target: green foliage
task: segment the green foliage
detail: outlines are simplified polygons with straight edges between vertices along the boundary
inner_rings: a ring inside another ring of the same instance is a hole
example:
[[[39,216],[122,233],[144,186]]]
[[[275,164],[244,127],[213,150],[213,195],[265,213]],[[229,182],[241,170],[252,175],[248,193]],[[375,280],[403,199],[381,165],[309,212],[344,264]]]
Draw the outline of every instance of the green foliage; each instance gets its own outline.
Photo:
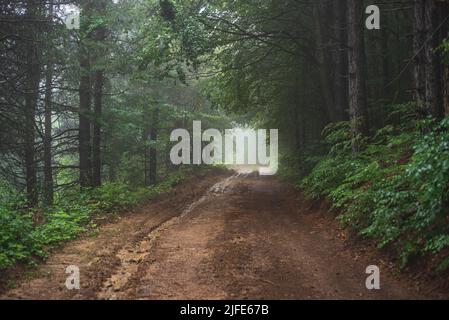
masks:
[[[12,209],[16,207],[20,207],[26,204],[26,200],[25,196],[21,193],[18,193],[13,187],[5,182],[0,180],[0,208],[8,208]]]
[[[396,248],[404,266],[414,256],[428,253],[437,254],[449,246],[449,118],[436,125],[431,120],[398,122],[378,130],[374,137],[364,142],[364,149],[358,154],[352,154],[346,128],[343,123],[325,131],[327,135],[326,141],[332,143],[331,151],[300,184],[308,196],[314,199],[325,198],[332,200],[333,208],[341,212],[340,219],[346,224],[359,230],[362,235],[376,239],[381,247],[390,246]],[[422,128],[427,128],[425,135],[421,134]],[[441,269],[448,263],[443,262]],[[393,116],[398,116],[396,111]]]
[[[107,183],[93,191],[92,197],[92,201],[96,202],[97,208],[101,211],[107,212],[111,212],[119,210],[126,207],[131,207],[135,205],[138,201],[137,193],[132,191],[128,185],[121,183]]]
[[[401,251],[401,257],[404,264],[408,262],[409,258],[414,255],[428,252],[437,253],[449,246],[448,237],[448,228],[447,223],[448,219],[449,157],[449,121],[446,119],[427,134],[420,138],[413,149],[414,153],[409,163],[405,164],[402,174],[393,176],[376,194],[377,202],[373,212],[373,222],[363,233],[380,239],[382,246],[394,242],[398,244]]]
[[[186,173],[182,172],[178,172],[170,175],[161,183],[151,187],[146,187],[136,188],[130,185],[122,183],[107,183],[100,187],[92,191],[91,202],[96,210],[100,212],[110,212],[108,213],[116,212],[131,208],[144,201],[153,199],[159,195],[170,191],[175,186],[185,179]]]
[[[36,254],[40,253],[39,247],[35,245],[35,241],[33,233],[34,225],[32,217],[32,213],[21,210],[25,202],[23,196],[14,192],[13,188],[2,182],[0,185],[0,269],[13,265],[15,261],[25,259],[31,254]]]
[[[34,238],[40,245],[45,246],[54,245],[64,241],[72,240],[78,235],[86,230],[84,226],[89,222],[92,211],[89,206],[83,205],[75,205],[69,209],[59,209],[53,212],[47,213],[45,223],[37,227],[34,233]]]
[[[36,252],[35,240],[33,237],[33,222],[31,214],[26,214],[18,213],[1,205],[0,208],[0,269],[13,265],[16,261],[26,259],[31,254]]]
[[[314,199],[318,199],[323,197],[329,195],[328,191],[342,183],[347,177],[349,172],[356,169],[358,167],[358,163],[353,161],[349,158],[337,157],[338,158],[327,157],[319,162],[311,174],[302,181],[301,186],[304,187],[308,196]]]
[[[285,153],[280,155],[280,164],[278,174],[281,177],[286,180],[296,181],[305,177],[310,173],[323,158],[323,153],[319,144],[314,145],[305,152],[301,154]]]
[[[97,215],[112,213],[130,209],[142,202],[153,199],[159,195],[169,192],[172,188],[182,182],[187,177],[188,171],[181,170],[168,176],[159,184],[146,188],[137,188],[124,183],[107,183],[96,189],[80,192],[78,188],[65,191],[59,202],[55,206],[44,213],[45,221],[37,226],[32,219],[35,213],[24,209],[18,209],[23,203],[20,197],[13,197],[14,192],[9,195],[7,186],[2,186],[4,192],[2,196],[3,200],[0,205],[0,270],[9,267],[20,261],[32,263],[35,258],[44,258],[48,255],[46,249],[75,238],[80,234],[94,227],[93,218]]]

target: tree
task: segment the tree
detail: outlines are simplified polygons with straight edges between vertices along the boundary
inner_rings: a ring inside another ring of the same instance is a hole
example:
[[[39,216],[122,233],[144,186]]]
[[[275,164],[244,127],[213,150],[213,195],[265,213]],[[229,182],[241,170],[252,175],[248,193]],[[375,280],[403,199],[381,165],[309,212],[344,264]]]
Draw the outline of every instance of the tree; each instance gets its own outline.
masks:
[[[44,157],[44,196],[43,198],[45,206],[49,206],[53,205],[54,197],[54,188],[52,156],[52,105],[53,75],[54,71],[53,70],[54,66],[52,61],[51,52],[48,53],[47,62],[45,73],[45,81],[44,116],[44,137],[43,141]],[[48,5],[48,13],[51,18],[53,17],[53,0]],[[48,47],[46,51],[51,51]]]
[[[106,51],[104,47],[104,43],[106,36],[106,29],[103,22],[94,32],[93,36],[95,43],[95,50],[94,48],[95,55],[93,58],[94,62],[93,91],[94,112],[93,131],[92,160],[92,186],[95,187],[101,186],[102,182],[102,149],[101,145],[102,141],[102,124],[103,96],[103,89],[105,81],[105,72],[104,68],[106,55]],[[106,5],[106,1],[97,1],[95,5],[95,13],[97,17],[102,17],[105,15]]]
[[[337,0],[333,2],[333,15],[334,21],[333,25],[334,31],[334,54],[335,68],[334,87],[335,97],[334,102],[338,121],[342,121],[348,118],[347,112],[348,106],[348,61],[347,42],[346,7],[346,0]]]
[[[414,0],[414,17],[413,21],[414,41],[414,75],[415,97],[418,104],[427,114],[437,118],[442,118],[444,114],[444,100],[443,96],[444,90],[444,78],[443,69],[440,52],[438,52],[437,48],[447,35],[447,28],[445,25],[447,17],[441,15],[441,12],[447,10],[447,3],[441,2],[421,0]]]
[[[89,41],[91,34],[89,27],[90,18],[91,16],[92,4],[90,0],[84,0],[82,3],[82,11],[84,19],[82,29],[82,38],[80,39],[79,50],[79,63],[80,71],[79,94],[79,155],[80,183],[81,187],[92,187],[92,159],[91,130],[91,120],[92,114],[91,105],[92,95],[91,72]]]
[[[437,55],[435,52],[437,44],[437,38],[435,33],[437,25],[436,6],[435,1],[432,0],[428,1],[424,1],[424,23],[425,27],[424,53],[426,67],[425,70],[425,107],[429,114],[437,118],[442,117],[442,109],[440,104],[439,87],[437,76],[438,68],[440,66]]]
[[[364,36],[363,15],[362,2],[358,0],[347,0],[348,26],[348,50],[349,72],[349,107],[354,140],[353,148],[356,153],[359,148],[357,141],[357,135],[368,135],[369,131],[368,122],[367,101],[366,80],[367,76],[366,71],[365,48]]]
[[[25,83],[25,106],[24,111],[25,115],[24,142],[24,148],[26,175],[26,185],[28,202],[30,206],[35,206],[38,202],[37,177],[37,162],[35,150],[36,128],[35,120],[38,101],[39,91],[40,74],[41,68],[39,62],[38,38],[39,26],[35,21],[39,18],[39,1],[32,0],[27,2],[26,11],[26,19],[25,32],[24,36],[26,40],[25,47],[26,60],[24,73],[26,78]]]

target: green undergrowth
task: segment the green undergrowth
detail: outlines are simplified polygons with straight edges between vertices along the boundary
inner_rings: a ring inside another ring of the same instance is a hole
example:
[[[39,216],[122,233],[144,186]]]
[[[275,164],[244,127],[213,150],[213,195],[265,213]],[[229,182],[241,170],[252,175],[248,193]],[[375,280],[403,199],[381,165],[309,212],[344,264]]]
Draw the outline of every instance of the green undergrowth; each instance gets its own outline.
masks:
[[[310,199],[329,199],[333,204],[332,208],[340,213],[340,220],[345,224],[356,229],[362,235],[376,240],[381,248],[389,247],[395,250],[402,266],[406,266],[413,257],[433,255],[440,255],[439,271],[449,268],[449,258],[447,254],[449,245],[449,117],[440,122],[430,119],[416,120],[413,105],[399,106],[391,116],[389,125],[377,131],[372,138],[358,139],[362,149],[357,155],[352,152],[349,123],[340,123],[329,126],[324,132],[330,152],[319,160],[311,173],[298,183]]]
[[[160,183],[151,187],[137,188],[125,183],[106,183],[101,187],[94,189],[81,191],[77,187],[59,193],[55,204],[52,208],[31,210],[26,209],[24,198],[16,195],[7,185],[0,185],[0,269],[8,268],[19,262],[34,264],[38,261],[47,257],[49,249],[65,241],[72,240],[84,232],[96,229],[95,218],[121,212],[132,209],[137,205],[155,198],[160,195],[168,192],[174,187],[186,179],[192,172],[185,170],[181,170],[171,174]],[[35,217],[41,217],[42,222],[37,222]]]

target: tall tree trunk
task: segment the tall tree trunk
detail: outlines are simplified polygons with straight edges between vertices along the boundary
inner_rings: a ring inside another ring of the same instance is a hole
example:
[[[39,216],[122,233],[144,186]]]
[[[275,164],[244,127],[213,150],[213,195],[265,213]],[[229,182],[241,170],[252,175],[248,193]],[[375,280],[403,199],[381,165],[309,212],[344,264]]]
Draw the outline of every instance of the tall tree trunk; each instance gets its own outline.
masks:
[[[391,57],[389,48],[388,43],[389,45],[389,32],[382,28],[381,35],[381,39],[380,44],[382,60],[382,70],[383,94],[388,100],[391,96],[391,85],[390,87],[391,76],[390,57]]]
[[[26,179],[27,200],[30,206],[34,206],[38,203],[37,180],[37,166],[35,154],[35,119],[38,100],[40,76],[40,69],[37,45],[38,45],[37,32],[38,27],[32,22],[38,18],[38,5],[36,1],[28,1],[26,10],[27,20],[25,30],[27,36],[26,51],[26,70],[25,93],[25,128],[24,133],[25,137],[24,141],[25,148],[24,153],[25,157]]]
[[[349,73],[349,106],[354,138],[359,135],[368,135],[369,132],[368,121],[366,83],[366,62],[365,51],[363,17],[362,1],[358,0],[347,0],[348,28],[348,51]],[[354,153],[359,151],[359,146],[356,139],[354,139],[353,148]]]
[[[46,82],[45,104],[44,107],[44,151],[44,203],[47,207],[53,205],[54,197],[54,186],[52,164],[52,83],[53,73],[52,71],[53,65],[49,64],[47,67]]]
[[[442,118],[444,114],[444,98],[443,100],[444,88],[442,85],[445,76],[442,72],[443,68],[442,66],[440,53],[436,50],[442,39],[441,34],[442,30],[448,28],[441,24],[444,17],[441,14],[447,3],[438,4],[433,0],[414,0],[414,73],[415,99],[420,107],[428,114],[436,118]],[[437,30],[438,26],[441,29]]]
[[[426,80],[425,76],[426,64],[426,58],[424,52],[424,48],[426,39],[425,34],[425,19],[424,14],[425,0],[414,0],[414,36],[413,40],[414,60],[414,68],[413,72],[414,76],[414,87],[415,99],[417,103],[419,108],[426,108]]]
[[[442,63],[442,66],[440,70],[441,86],[442,86],[441,91],[443,102],[444,108],[444,112],[445,116],[449,116],[449,63]],[[449,2],[440,2],[438,10],[440,16],[439,19],[442,24],[443,22],[443,27],[441,28],[440,37],[440,42],[441,42],[447,39],[449,34],[449,24],[446,20],[445,24],[444,21],[449,14]]]
[[[438,77],[440,85],[440,96],[441,100],[439,102],[442,107],[442,115],[449,115],[449,65],[443,61],[443,54],[440,49],[438,52],[439,66],[438,71]],[[437,3],[438,26],[441,26],[438,35],[437,43],[438,45],[448,38],[449,28],[449,21],[446,20],[449,14],[449,1],[441,1]]]
[[[438,38],[435,32],[437,27],[436,23],[437,21],[436,6],[434,0],[427,0],[425,3],[425,8],[424,12],[426,37],[425,53],[425,59],[426,67],[425,76],[426,84],[425,88],[426,94],[426,110],[434,117],[441,118],[443,114],[443,109],[439,87],[440,83],[438,75],[440,66],[438,54],[435,51],[438,45],[437,40]]]
[[[346,0],[333,0],[334,10],[334,38],[335,44],[334,48],[335,52],[334,56],[335,64],[334,93],[335,91],[335,107],[338,119],[338,121],[343,121],[348,119],[348,115],[347,111],[348,107],[348,59],[347,44],[346,15]]]
[[[442,90],[443,98],[444,110],[444,114],[445,116],[449,116],[449,65],[445,64],[444,63],[442,70],[441,69],[442,75]]]
[[[314,2],[313,6],[316,34],[316,47],[317,57],[320,64],[319,68],[320,74],[321,90],[325,107],[327,117],[329,122],[333,122],[337,120],[337,117],[334,106],[334,100],[332,86],[331,74],[329,66],[329,62],[326,55],[326,48],[325,32],[323,26],[323,21],[326,17],[323,18],[324,12],[327,10],[324,10],[322,0]]]
[[[83,48],[81,53],[80,64],[82,75],[81,75],[79,92],[80,98],[79,123],[79,155],[80,177],[80,183],[81,187],[92,187],[92,176],[91,153],[91,123],[90,119],[91,115],[91,92],[90,69],[89,57],[86,48]]]
[[[102,182],[101,175],[102,171],[101,148],[101,129],[101,120],[103,104],[102,100],[103,96],[104,74],[105,73],[101,70],[95,72],[94,79],[94,115],[95,119],[93,125],[93,145],[92,156],[93,164],[92,183],[94,187],[101,186]]]
[[[79,101],[80,105],[79,110],[79,156],[80,178],[80,183],[81,187],[92,187],[92,162],[91,155],[92,151],[91,142],[91,87],[91,69],[89,49],[87,43],[87,38],[81,40],[79,52],[80,66],[80,70]],[[91,10],[91,6],[90,1],[84,1],[83,4],[82,11],[86,18],[90,16]],[[85,29],[87,26],[83,26]]]
[[[93,132],[93,148],[92,152],[93,168],[92,181],[94,188],[102,185],[102,152],[101,145],[102,141],[101,132],[102,130],[101,121],[103,106],[103,89],[105,80],[104,77],[104,61],[106,53],[104,49],[104,41],[106,37],[106,31],[104,26],[100,26],[94,33],[94,38],[96,47],[94,61],[95,65],[94,80],[93,89],[94,87],[94,111]],[[105,16],[106,5],[105,1],[100,0],[95,3],[95,13],[100,16]]]
[[[44,155],[44,204],[47,206],[52,206],[54,201],[54,186],[52,164],[52,108],[53,66],[52,59],[48,57],[47,65],[45,85],[44,121],[44,137],[43,141]],[[49,7],[49,14],[51,18],[53,15],[53,2],[50,0]]]

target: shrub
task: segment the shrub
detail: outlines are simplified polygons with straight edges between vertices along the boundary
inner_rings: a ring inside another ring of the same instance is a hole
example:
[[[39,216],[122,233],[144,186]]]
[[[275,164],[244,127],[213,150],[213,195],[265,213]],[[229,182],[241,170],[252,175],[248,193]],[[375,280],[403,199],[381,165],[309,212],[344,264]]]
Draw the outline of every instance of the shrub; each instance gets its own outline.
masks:
[[[361,234],[378,240],[380,247],[395,245],[404,266],[412,256],[428,253],[436,254],[449,246],[449,117],[436,126],[432,120],[412,121],[399,121],[377,131],[373,138],[363,142],[364,149],[358,154],[352,154],[346,124],[334,125],[325,130],[327,142],[331,144],[329,155],[319,162],[310,174],[300,184],[310,198],[316,199],[325,197],[332,200],[333,208],[341,211],[340,219],[348,225],[357,229]],[[441,268],[449,267],[449,257],[442,263]],[[399,118],[400,113],[396,110],[392,117]],[[427,133],[422,135],[423,127]],[[409,113],[402,117],[410,117]]]
[[[414,153],[403,174],[394,177],[386,188],[378,192],[378,204],[374,211],[374,223],[363,232],[368,235],[377,237],[382,240],[381,246],[398,239],[402,260],[405,265],[411,255],[429,252],[437,253],[449,246],[449,127],[449,119],[448,117],[427,134],[420,138],[413,149]]]
[[[186,178],[186,172],[178,172],[169,176],[160,184],[146,188],[134,188],[127,184],[121,183],[106,183],[102,187],[90,190],[80,191],[78,187],[68,190],[58,195],[58,200],[53,208],[48,208],[44,213],[45,221],[39,225],[35,225],[32,211],[24,209],[23,197],[19,196],[6,186],[0,186],[1,195],[0,212],[0,269],[8,268],[18,261],[33,262],[35,258],[43,258],[47,256],[46,249],[62,242],[74,239],[80,234],[89,229],[89,224],[94,214],[105,214],[131,208],[142,201],[152,199],[162,193],[167,192]]]
[[[85,226],[89,221],[91,216],[92,210],[89,206],[73,205],[70,209],[70,211],[65,211],[68,209],[58,209],[54,212],[47,213],[46,218],[46,222],[36,228],[33,234],[35,239],[43,246],[48,246],[57,244],[61,242],[73,239],[78,235],[86,230]]]
[[[40,251],[33,236],[33,222],[31,214],[26,214],[18,213],[2,205],[0,208],[0,269],[8,267],[12,265],[17,261],[26,259],[33,254],[40,253]]]

